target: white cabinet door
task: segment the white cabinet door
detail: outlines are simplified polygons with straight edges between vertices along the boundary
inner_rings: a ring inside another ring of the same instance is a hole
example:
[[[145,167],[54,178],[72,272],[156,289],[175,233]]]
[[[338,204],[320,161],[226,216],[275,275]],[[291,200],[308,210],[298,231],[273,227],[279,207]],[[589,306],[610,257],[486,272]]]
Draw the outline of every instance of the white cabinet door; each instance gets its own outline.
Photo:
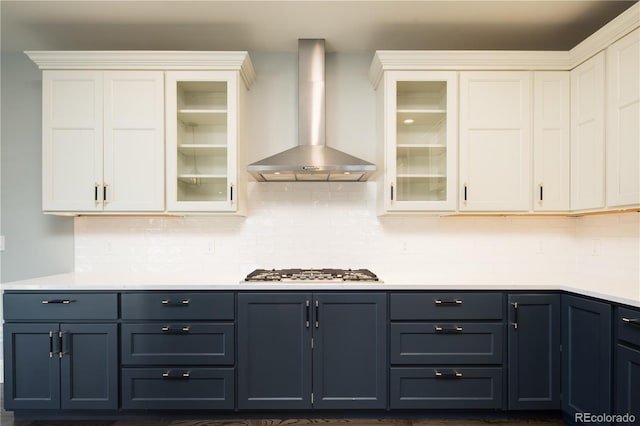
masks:
[[[604,51],[575,68],[571,72],[571,210],[579,210],[600,209],[604,207],[604,101]]]
[[[242,189],[238,187],[238,114],[240,90],[238,73],[234,71],[173,71],[165,74],[167,170],[167,209],[173,212],[203,211],[210,212],[229,212],[234,213],[238,211],[238,195]]]
[[[607,61],[607,110],[606,149],[607,165],[606,174],[607,184],[606,189],[607,207],[620,207],[636,205],[640,204],[640,28],[636,30],[610,46],[606,51]]]
[[[162,211],[164,207],[164,97],[163,71],[113,71],[104,73],[104,115],[105,119],[104,138],[104,180],[101,197],[104,197],[104,211]]]
[[[531,203],[531,137],[530,124],[531,120],[530,107],[531,78],[529,72],[517,71],[475,72],[460,72],[460,211],[528,211]]]
[[[44,71],[43,76],[43,210],[64,212],[134,211],[162,211],[164,207],[164,131],[163,72],[143,71]]]
[[[395,71],[385,72],[383,83],[384,96],[383,115],[380,119],[383,121],[384,174],[381,191],[383,203],[380,213],[412,211],[451,211],[456,209],[457,145],[457,72]]]
[[[43,71],[43,211],[89,211],[102,210],[100,188],[102,184],[103,92],[102,71]]]
[[[570,158],[570,139],[569,134],[570,112],[570,88],[569,71],[541,71],[534,73],[534,104],[533,135],[534,139],[533,180],[533,211],[555,211],[560,212],[569,210]]]

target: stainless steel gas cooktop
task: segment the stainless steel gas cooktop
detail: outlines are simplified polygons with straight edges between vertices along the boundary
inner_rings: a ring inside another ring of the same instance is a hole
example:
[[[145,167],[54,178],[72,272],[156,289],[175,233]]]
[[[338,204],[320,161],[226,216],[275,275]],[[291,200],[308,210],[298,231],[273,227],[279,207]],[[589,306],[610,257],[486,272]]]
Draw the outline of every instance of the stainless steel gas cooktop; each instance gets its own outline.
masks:
[[[333,283],[356,282],[378,282],[379,280],[377,276],[367,269],[273,269],[269,270],[265,269],[257,269],[250,273],[244,280],[248,282],[272,282],[276,281],[283,282],[316,282]]]

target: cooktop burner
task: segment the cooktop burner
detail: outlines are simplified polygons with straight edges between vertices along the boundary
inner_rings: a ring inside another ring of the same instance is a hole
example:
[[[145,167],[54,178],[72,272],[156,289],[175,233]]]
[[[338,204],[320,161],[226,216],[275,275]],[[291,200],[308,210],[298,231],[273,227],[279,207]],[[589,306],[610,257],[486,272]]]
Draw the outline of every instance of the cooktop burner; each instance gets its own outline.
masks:
[[[273,269],[269,270],[265,269],[257,269],[250,273],[245,279],[245,281],[258,282],[285,281],[284,282],[308,281],[333,282],[358,281],[364,281],[368,282],[375,281],[379,281],[377,276],[367,269]]]

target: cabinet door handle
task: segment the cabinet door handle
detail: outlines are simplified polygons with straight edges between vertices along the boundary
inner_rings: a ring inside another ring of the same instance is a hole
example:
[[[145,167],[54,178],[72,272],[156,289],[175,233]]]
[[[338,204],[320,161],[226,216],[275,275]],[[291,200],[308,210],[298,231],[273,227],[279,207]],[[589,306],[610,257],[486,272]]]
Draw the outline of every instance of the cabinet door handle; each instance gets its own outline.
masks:
[[[394,201],[394,185],[393,182],[390,186],[390,201]]]
[[[640,327],[640,319],[636,318],[629,318],[623,317],[622,320],[625,323],[631,325]]]
[[[94,190],[94,200],[97,205],[100,201],[99,199],[98,201],[98,192],[100,185],[101,184],[95,183]]]
[[[306,300],[306,323],[305,321],[306,328],[309,328],[310,326],[310,301],[308,300]]]
[[[190,371],[183,372],[181,373],[175,374],[174,375],[172,371],[167,371],[162,373],[162,377],[163,379],[174,380],[186,380],[190,378]]]
[[[104,183],[103,186],[103,203],[106,204],[108,203],[107,196],[107,187],[110,186],[106,183]]]
[[[50,358],[53,358],[53,331],[49,331],[49,354]]]
[[[188,299],[184,299],[180,301],[175,302],[170,299],[162,299],[161,303],[166,306],[172,306],[176,307],[181,306],[189,306],[190,302],[190,300]]]
[[[63,337],[64,333],[63,331],[59,331],[58,333],[59,343],[59,358],[63,358],[65,352],[63,350]]]
[[[230,202],[233,203],[234,199],[234,187],[232,183],[230,186]]]
[[[453,378],[453,379],[457,378],[461,378],[463,377],[463,373],[456,371],[452,371],[454,372],[447,373],[440,371],[435,371],[433,375],[437,378],[449,379]]]
[[[453,306],[462,305],[463,301],[460,299],[446,300],[438,299],[434,299],[434,304],[438,306]]]
[[[539,185],[539,201],[542,202],[543,200],[543,185],[541,182]]]
[[[511,323],[514,329],[518,330],[518,304],[517,302],[513,302],[512,304],[514,313],[514,322]]]
[[[319,328],[319,302],[317,299],[315,302],[315,328]]]
[[[42,304],[69,304],[75,302],[74,300],[64,299],[53,299],[51,300],[42,300]]]
[[[463,328],[460,326],[456,326],[448,328],[446,328],[439,326],[435,326],[434,328],[436,333],[459,333],[463,331]]]
[[[468,188],[466,183],[464,183],[463,192],[463,201],[464,201],[466,205],[466,203],[468,199]]]

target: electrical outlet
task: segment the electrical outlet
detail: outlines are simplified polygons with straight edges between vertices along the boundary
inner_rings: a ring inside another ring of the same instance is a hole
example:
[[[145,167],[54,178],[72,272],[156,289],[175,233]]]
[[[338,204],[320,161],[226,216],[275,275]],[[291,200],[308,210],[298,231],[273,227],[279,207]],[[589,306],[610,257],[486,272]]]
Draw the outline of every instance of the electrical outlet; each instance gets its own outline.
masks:
[[[601,243],[600,239],[599,239],[595,238],[597,239],[592,239],[592,250],[591,255],[594,256],[599,256],[601,253]]]
[[[215,254],[215,242],[216,241],[212,240],[207,243],[206,253],[209,254]]]

